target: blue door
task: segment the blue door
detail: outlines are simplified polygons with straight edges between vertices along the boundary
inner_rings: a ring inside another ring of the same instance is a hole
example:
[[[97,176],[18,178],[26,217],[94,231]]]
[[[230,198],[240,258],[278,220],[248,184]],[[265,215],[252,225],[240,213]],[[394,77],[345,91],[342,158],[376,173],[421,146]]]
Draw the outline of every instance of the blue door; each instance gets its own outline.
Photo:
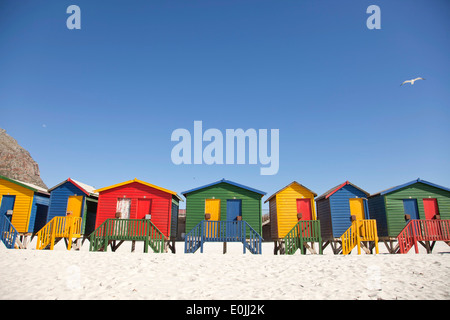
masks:
[[[37,232],[45,226],[47,220],[48,206],[40,204],[36,204],[36,216],[35,221],[34,228],[33,232]]]
[[[410,215],[410,219],[420,219],[419,216],[417,201],[416,199],[404,199],[403,202],[404,209],[404,213]]]
[[[241,224],[236,221],[238,221],[238,216],[242,216],[242,212],[241,210],[242,206],[241,204],[241,200],[232,199],[234,200],[227,200],[227,221],[237,222],[235,223],[231,224],[227,222],[226,231],[226,239],[229,241],[241,241]]]
[[[235,199],[231,200],[227,200],[227,221],[237,221],[237,217],[240,216],[242,216],[242,212],[241,209],[242,205],[241,200],[238,200]]]
[[[13,210],[14,208],[15,199],[15,195],[3,195],[2,198],[0,208],[0,216],[2,215],[6,215],[9,220],[11,221],[12,215],[7,215],[7,211],[9,210]]]

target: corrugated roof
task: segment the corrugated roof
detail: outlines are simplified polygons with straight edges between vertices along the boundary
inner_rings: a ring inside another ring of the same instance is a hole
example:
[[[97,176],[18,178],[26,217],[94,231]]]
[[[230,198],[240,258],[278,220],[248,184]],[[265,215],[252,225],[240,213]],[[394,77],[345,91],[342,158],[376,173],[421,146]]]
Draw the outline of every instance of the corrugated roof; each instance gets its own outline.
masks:
[[[33,190],[33,191],[45,194],[49,194],[48,190],[39,186],[26,182],[25,182],[15,179],[10,178],[3,176],[0,175],[0,178],[7,180],[22,186],[29,189]]]
[[[316,193],[308,188],[301,184],[296,181],[294,181],[289,184],[276,192],[269,197],[264,203],[268,202],[271,199],[276,195],[287,188],[293,184],[296,184],[304,188],[312,193],[313,193],[314,197],[318,196],[317,195]]]
[[[234,182],[229,180],[223,179],[206,185],[182,192],[180,193],[184,196],[189,193],[205,188],[222,183],[226,183],[257,193],[262,195],[262,196],[266,195],[266,193],[262,191]]]
[[[49,193],[50,192],[56,188],[67,182],[71,182],[72,183],[88,195],[90,195],[98,197],[98,193],[96,192],[95,191],[95,187],[91,186],[73,179],[69,178],[49,189]]]
[[[418,179],[408,182],[404,184],[393,187],[390,188],[371,195],[371,197],[378,195],[384,195],[398,190],[408,186],[412,185],[416,183],[421,183],[425,184],[450,192],[450,189],[424,180],[421,180],[419,177]]]
[[[166,192],[173,195],[179,199],[180,201],[184,201],[182,199],[176,192],[163,188],[135,178],[136,179],[126,181],[121,183],[115,184],[110,186],[95,190],[95,192],[99,192],[98,193],[103,191],[121,186],[132,183],[136,182],[142,184],[156,189],[161,191]]]
[[[364,193],[368,196],[370,195],[368,192],[351,183],[348,181],[345,182],[334,187],[329,190],[321,195],[317,198],[316,197],[316,201],[320,200],[324,198],[328,198],[333,194],[339,190],[343,187],[347,185],[350,185],[354,187]]]

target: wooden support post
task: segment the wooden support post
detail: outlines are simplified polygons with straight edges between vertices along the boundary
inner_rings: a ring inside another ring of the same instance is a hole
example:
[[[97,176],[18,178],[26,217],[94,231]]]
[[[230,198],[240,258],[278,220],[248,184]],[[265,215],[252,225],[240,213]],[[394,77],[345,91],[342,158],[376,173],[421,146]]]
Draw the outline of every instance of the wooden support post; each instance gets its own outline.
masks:
[[[361,253],[361,244],[360,233],[360,229],[358,225],[359,221],[354,221],[354,226],[353,226],[356,231],[357,251],[359,256]]]
[[[425,241],[425,247],[427,251],[427,254],[430,254],[432,250],[430,246],[430,241]]]
[[[148,253],[149,241],[149,236],[146,236],[144,242],[144,253]]]
[[[105,237],[104,239],[105,243],[104,248],[104,252],[107,252],[107,248],[109,244],[109,236],[108,238],[110,228],[109,227],[110,220],[108,219],[106,222],[105,233]]]
[[[227,242],[223,242],[223,254],[226,254],[227,252]]]
[[[432,241],[430,248],[430,253],[431,253],[437,241]]]
[[[375,253],[378,254],[379,254],[378,239],[378,237],[376,236],[374,241],[375,249]]]
[[[55,235],[56,237],[55,231],[56,233],[55,228],[53,228],[51,236],[50,249],[51,250],[53,250],[55,242]]]
[[[137,241],[134,240],[132,241],[131,252],[135,252],[135,242]]]
[[[26,249],[28,244],[28,235],[23,235],[25,236],[20,236],[20,238],[21,238],[19,242],[22,245],[19,245],[19,248],[24,249]]]
[[[322,255],[324,249],[330,244],[330,241],[328,240],[323,243],[319,243],[321,247],[320,246],[320,251]]]
[[[67,250],[70,251],[72,246],[72,226],[70,226],[69,229],[68,241]]]
[[[203,249],[204,237],[204,233],[205,235],[204,230],[205,232],[204,227],[204,221],[202,221],[201,228],[201,235],[200,240],[201,238],[200,242],[201,240],[200,247],[200,252],[203,253]]]

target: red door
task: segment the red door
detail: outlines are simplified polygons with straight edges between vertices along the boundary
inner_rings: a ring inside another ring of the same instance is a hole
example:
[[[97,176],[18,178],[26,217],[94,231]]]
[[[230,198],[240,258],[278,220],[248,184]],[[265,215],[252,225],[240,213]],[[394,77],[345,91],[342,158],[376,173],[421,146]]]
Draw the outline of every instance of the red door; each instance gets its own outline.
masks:
[[[435,215],[438,215],[439,213],[437,202],[437,199],[435,198],[429,198],[427,199],[423,199],[424,210],[425,216],[426,219],[430,220],[435,218]]]
[[[151,214],[151,199],[138,199],[137,214],[136,218],[139,219],[145,219],[147,214],[148,215]]]
[[[297,199],[297,213],[299,213],[303,216],[298,220],[312,220],[311,204],[311,200],[309,199]]]
[[[151,199],[138,199],[137,208],[137,212],[136,219],[145,219],[147,215],[151,214]],[[140,221],[136,221],[133,230],[134,235],[137,236],[143,236],[148,233],[147,232],[147,223]]]

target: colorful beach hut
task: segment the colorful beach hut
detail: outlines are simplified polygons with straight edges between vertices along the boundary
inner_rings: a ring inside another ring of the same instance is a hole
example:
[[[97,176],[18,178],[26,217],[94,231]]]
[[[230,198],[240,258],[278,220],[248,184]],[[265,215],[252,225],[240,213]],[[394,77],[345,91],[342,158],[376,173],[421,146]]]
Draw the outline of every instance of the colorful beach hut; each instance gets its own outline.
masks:
[[[94,190],[95,188],[91,186],[73,179],[69,178],[49,189],[50,195],[50,203],[48,213],[43,220],[36,221],[36,225],[39,230],[37,234],[38,237],[36,250],[47,248],[53,249],[54,245],[61,239],[65,239],[69,250],[72,246],[72,238],[76,243],[76,248],[79,249],[81,245],[80,240],[87,237],[94,229],[95,225],[95,218],[97,209],[98,195]]]
[[[366,253],[370,253],[374,247],[378,254],[378,240],[376,230],[376,221],[369,218],[368,199],[369,193],[347,181],[333,188],[316,198],[317,217],[320,221],[322,239],[325,241],[324,248],[329,244],[331,245],[334,253],[339,253],[348,254],[356,246],[358,246],[358,255],[362,246]],[[340,243],[341,247],[337,247]]]
[[[135,241],[145,241],[144,249],[146,253],[149,245],[156,252],[165,252],[169,248],[175,253],[174,243],[177,233],[177,223],[180,198],[176,192],[136,179],[131,180],[96,190],[99,196],[95,226],[96,230],[91,234],[91,251],[107,250],[109,244],[114,251],[125,241],[133,241],[133,249]]]
[[[26,248],[28,238],[37,231],[36,223],[42,220],[47,214],[50,194],[45,189],[35,185],[3,176],[0,176],[0,226],[1,238],[7,247],[12,248],[16,245],[21,248]]]
[[[271,237],[274,242],[274,254],[280,253],[293,254],[299,248],[304,255],[307,249],[312,253],[317,253],[314,247],[314,242],[319,242],[319,252],[322,253],[321,246],[320,221],[316,219],[316,215],[314,199],[317,194],[296,181],[294,181],[283,188],[271,195],[264,203],[269,202],[269,210],[271,230]],[[307,244],[310,242],[311,246]]]
[[[261,202],[262,198],[266,193],[250,187],[228,180],[223,179],[218,181],[186,191],[181,193],[186,199],[186,221],[185,252],[192,253],[199,249],[203,252],[203,242],[224,242],[224,254],[226,251],[226,242],[242,242],[244,254],[247,248],[251,253],[261,253],[262,231],[262,225]]]
[[[378,233],[388,249],[392,253],[406,253],[414,245],[417,253],[418,249],[417,244],[419,243],[425,247],[430,254],[436,241],[443,241],[449,244],[450,238],[450,189],[421,179],[417,179],[388,189],[371,195],[368,200],[370,213],[371,217],[377,220]],[[393,245],[397,240],[397,246]]]

